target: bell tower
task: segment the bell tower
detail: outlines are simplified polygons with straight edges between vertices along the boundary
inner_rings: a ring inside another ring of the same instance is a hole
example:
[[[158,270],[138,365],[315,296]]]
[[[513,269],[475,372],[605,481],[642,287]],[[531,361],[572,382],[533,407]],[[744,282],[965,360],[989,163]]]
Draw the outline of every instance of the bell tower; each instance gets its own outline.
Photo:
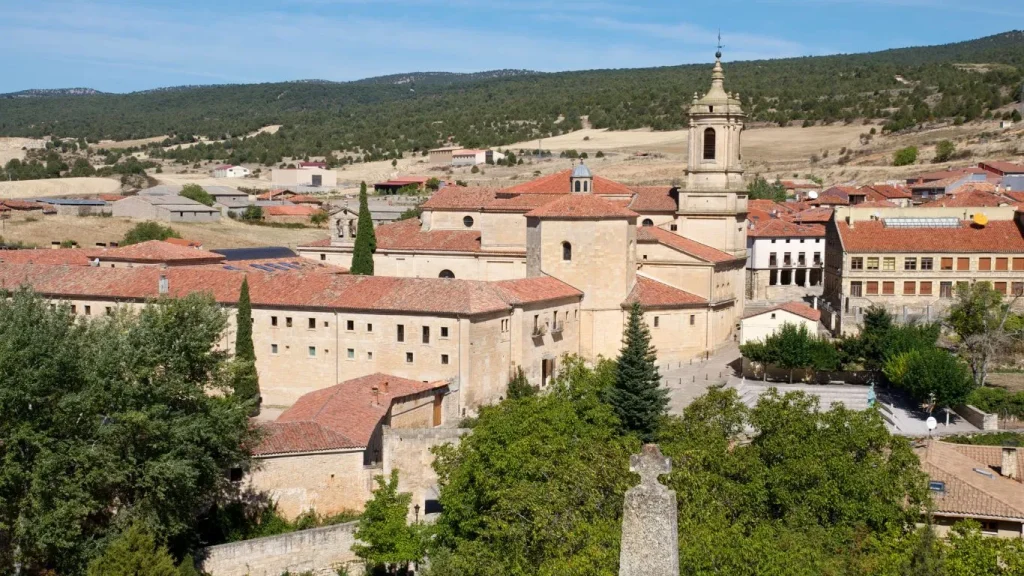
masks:
[[[570,179],[570,188],[572,193],[592,193],[593,189],[593,176],[590,170],[581,160],[579,164],[574,167]]]

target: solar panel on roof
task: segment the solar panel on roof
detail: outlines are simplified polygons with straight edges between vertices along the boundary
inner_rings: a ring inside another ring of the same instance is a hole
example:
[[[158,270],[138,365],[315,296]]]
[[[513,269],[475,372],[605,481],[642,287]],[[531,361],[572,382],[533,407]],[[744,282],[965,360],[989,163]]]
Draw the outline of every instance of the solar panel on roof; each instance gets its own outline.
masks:
[[[240,269],[236,267],[230,265],[226,265],[222,267],[224,268],[222,269],[234,271],[239,271]]]
[[[290,269],[289,268],[279,264],[273,263],[268,263],[264,265],[273,269],[278,270],[288,271]]]
[[[915,218],[900,217],[902,218],[887,218],[883,219],[883,225],[887,228],[959,228],[961,225],[960,219],[953,217]]]

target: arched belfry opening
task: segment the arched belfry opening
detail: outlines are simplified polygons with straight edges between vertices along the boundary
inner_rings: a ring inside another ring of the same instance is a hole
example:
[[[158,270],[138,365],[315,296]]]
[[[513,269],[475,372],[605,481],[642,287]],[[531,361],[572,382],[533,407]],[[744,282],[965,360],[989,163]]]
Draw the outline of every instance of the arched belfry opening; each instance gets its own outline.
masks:
[[[704,130],[703,139],[703,160],[715,160],[716,156],[716,130],[710,127]]]

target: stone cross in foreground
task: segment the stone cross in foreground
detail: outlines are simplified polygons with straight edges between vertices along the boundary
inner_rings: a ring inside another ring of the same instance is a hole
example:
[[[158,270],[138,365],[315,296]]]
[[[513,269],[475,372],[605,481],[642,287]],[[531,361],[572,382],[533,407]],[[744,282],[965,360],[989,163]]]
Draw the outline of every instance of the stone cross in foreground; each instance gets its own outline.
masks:
[[[628,490],[625,495],[620,559],[619,576],[679,576],[678,535],[676,493],[658,482],[658,476],[671,472],[671,460],[662,455],[656,444],[645,444],[640,454],[630,456],[630,470],[641,476],[640,484]]]

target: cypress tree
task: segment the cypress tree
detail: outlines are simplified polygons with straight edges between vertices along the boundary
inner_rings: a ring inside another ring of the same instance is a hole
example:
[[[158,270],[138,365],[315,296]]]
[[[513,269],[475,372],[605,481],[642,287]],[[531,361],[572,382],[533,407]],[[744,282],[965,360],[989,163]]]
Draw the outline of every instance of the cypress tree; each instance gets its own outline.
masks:
[[[362,182],[360,190],[359,205],[360,203],[356,237],[350,273],[354,275],[374,275],[373,253],[376,249],[376,241],[372,219],[368,206],[366,182]]]
[[[639,303],[634,303],[630,311],[629,318],[624,333],[624,342],[618,359],[615,385],[607,391],[608,401],[614,409],[624,431],[637,433],[643,441],[647,442],[653,439],[661,417],[667,412],[668,400],[668,391],[660,386],[660,376],[656,364],[656,351],[650,342],[651,336],[648,328],[643,319],[643,311]]]
[[[244,401],[253,403],[252,416],[259,415],[262,400],[258,380],[258,375],[255,365],[256,359],[252,337],[252,314],[248,283],[246,277],[241,286],[237,311],[237,326],[235,356],[235,360],[232,366],[232,380],[235,395]]]

